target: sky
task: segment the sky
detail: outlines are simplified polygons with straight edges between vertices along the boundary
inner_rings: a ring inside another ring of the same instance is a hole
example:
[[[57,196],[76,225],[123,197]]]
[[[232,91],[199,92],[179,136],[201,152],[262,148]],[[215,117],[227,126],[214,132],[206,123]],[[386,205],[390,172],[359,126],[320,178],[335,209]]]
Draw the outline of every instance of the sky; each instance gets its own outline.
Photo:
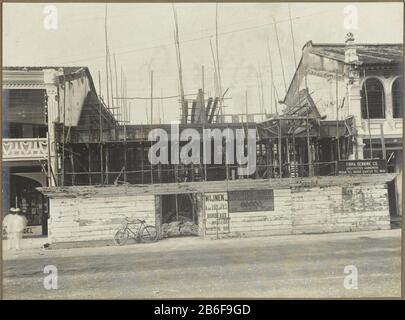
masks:
[[[285,95],[285,81],[287,88],[295,70],[295,60],[299,61],[303,47],[309,39],[316,43],[343,43],[348,32],[353,32],[357,43],[403,43],[403,3],[282,3],[278,4],[264,3],[218,3],[198,3],[184,4],[176,3],[175,7],[178,18],[180,47],[184,89],[185,94],[196,94],[202,86],[202,66],[204,66],[204,91],[211,96],[215,96],[214,81],[214,65],[210,45],[210,40],[216,53],[216,9],[218,14],[218,49],[220,65],[221,85],[224,91],[228,88],[225,113],[240,113],[245,111],[245,92],[247,92],[248,113],[260,112],[259,83],[262,82],[265,112],[274,112],[274,107],[271,103],[271,83],[270,62],[267,46],[269,42],[274,81],[280,101]],[[3,3],[3,66],[88,66],[97,89],[101,73],[101,94],[106,98],[105,29],[105,15],[106,5],[102,3],[63,4],[53,3],[57,10],[57,29],[46,29],[43,22],[49,14],[45,8],[52,4]],[[169,3],[149,4],[107,4],[107,24],[108,44],[112,61],[115,54],[118,75],[122,69],[127,79],[127,97],[151,97],[150,74],[153,70],[153,96],[171,96],[179,94],[179,81],[174,40],[173,4]],[[166,124],[179,119],[179,101],[174,98],[154,102],[154,122],[158,121],[159,115]],[[131,123],[147,123],[147,109],[150,113],[150,102],[146,100],[131,100]],[[347,28],[344,22],[347,17],[344,10],[349,4],[357,8],[357,27]],[[273,21],[276,22],[278,41]]]

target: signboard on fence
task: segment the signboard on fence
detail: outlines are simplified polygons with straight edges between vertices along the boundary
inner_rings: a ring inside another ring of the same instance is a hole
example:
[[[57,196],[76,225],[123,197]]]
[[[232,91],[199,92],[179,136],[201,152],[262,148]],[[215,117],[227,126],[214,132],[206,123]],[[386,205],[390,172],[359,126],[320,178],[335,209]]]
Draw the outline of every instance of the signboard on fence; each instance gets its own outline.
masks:
[[[204,196],[205,227],[205,235],[211,235],[229,233],[229,223],[228,200],[228,195],[225,191],[224,193],[205,193]]]
[[[267,211],[274,211],[274,191],[270,189],[268,190],[255,190],[233,191],[229,191],[229,212],[233,213],[238,212],[244,212]]]
[[[352,160],[338,161],[338,175],[349,175],[370,174],[379,174],[387,172],[387,161],[378,159],[376,160]]]

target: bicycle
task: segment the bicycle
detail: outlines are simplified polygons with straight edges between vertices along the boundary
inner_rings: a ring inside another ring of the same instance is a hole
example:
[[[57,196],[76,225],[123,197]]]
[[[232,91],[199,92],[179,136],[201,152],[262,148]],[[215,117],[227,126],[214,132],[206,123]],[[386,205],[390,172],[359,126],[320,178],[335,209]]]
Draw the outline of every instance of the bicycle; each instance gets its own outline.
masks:
[[[138,219],[132,220],[125,218],[126,222],[116,233],[114,237],[114,242],[118,245],[123,245],[127,242],[129,238],[133,238],[138,242],[148,243],[157,241],[158,233],[156,227],[151,225],[146,225],[146,221]],[[139,229],[134,229],[133,225],[139,225]]]

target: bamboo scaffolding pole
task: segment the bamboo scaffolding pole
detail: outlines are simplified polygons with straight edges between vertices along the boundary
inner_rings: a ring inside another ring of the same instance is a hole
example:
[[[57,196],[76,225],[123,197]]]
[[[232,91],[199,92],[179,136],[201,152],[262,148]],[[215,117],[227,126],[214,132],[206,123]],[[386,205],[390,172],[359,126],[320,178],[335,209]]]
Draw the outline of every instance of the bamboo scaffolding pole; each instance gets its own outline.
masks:
[[[308,174],[309,176],[313,176],[312,152],[311,147],[310,135],[309,124],[309,106],[307,106],[306,119],[306,132],[307,144],[308,164]],[[308,94],[308,92],[307,73],[305,71],[305,89]]]
[[[338,79],[338,62],[336,62],[336,132],[337,150],[337,159],[340,160],[341,160],[340,153],[340,147],[339,128],[339,98]]]
[[[210,46],[211,52],[214,68],[214,83],[215,95],[218,96],[220,95],[219,88],[218,77],[217,70],[217,66],[215,58],[212,43],[210,39]]]
[[[153,107],[153,71],[151,71],[150,76],[150,89],[151,91],[150,92],[151,98],[150,102],[151,100],[150,117],[150,123],[152,126],[153,122],[153,110],[154,112]]]
[[[369,139],[370,147],[370,159],[373,159],[373,151],[371,133],[371,124],[369,112],[368,94],[367,90],[367,86],[366,82],[367,82],[365,69],[363,69],[363,72],[364,84],[366,109],[368,124]]]
[[[151,120],[150,125],[151,123],[151,128],[152,130],[153,118],[153,71],[151,71],[151,78],[150,76],[151,84],[151,101]],[[151,162],[150,167],[150,172],[151,180],[151,184],[153,184],[153,166]],[[152,140],[150,143],[150,147],[152,147]]]
[[[272,95],[272,98],[271,103],[275,102],[275,113],[278,114],[278,110],[276,96],[276,88],[274,84],[273,66],[271,57],[271,53],[269,39],[267,36],[267,50],[269,62],[270,71],[270,75],[271,79],[270,83]]]
[[[109,88],[109,77],[108,58],[108,33],[107,22],[108,16],[107,7],[107,3],[105,6],[105,17],[104,21],[105,29],[105,57],[106,75],[106,82],[107,100],[107,106],[108,108],[110,103]]]
[[[120,72],[120,93],[121,97],[124,97],[125,98],[124,87],[124,75],[123,70],[121,65]],[[122,99],[124,100],[120,102],[121,106],[125,104],[126,99],[124,99]]]
[[[279,178],[282,178],[282,156],[281,152],[282,146],[282,127],[281,125],[282,119],[279,119],[278,124],[278,151],[279,169]]]
[[[284,69],[282,56],[280,44],[278,34],[277,28],[277,24],[275,18],[273,18],[274,27],[275,29],[275,33],[277,41],[278,48],[280,59],[282,72],[284,85],[285,89],[286,94],[287,92],[287,88],[285,74]]]
[[[259,66],[259,76],[261,92],[261,96],[262,110],[262,121],[264,120],[264,116],[266,112],[264,96],[263,82],[262,77],[261,70]]]
[[[114,52],[113,56],[114,64],[114,68],[115,80],[116,94],[118,94],[118,79],[117,72],[116,57]],[[117,103],[117,107],[120,113],[120,115],[117,114],[118,118],[119,119],[121,115],[121,110],[119,109],[123,106],[122,105],[118,99]],[[112,95],[113,97],[113,94]]]
[[[113,96],[114,96],[113,83],[112,69],[111,62],[111,58],[109,48],[107,48],[108,54],[108,58],[109,74],[111,75],[109,79],[110,80],[111,98],[111,105],[113,112],[114,117],[118,118],[117,116],[118,115],[118,111],[119,110],[115,111],[114,101]],[[117,113],[117,115],[116,114],[114,113]]]
[[[258,91],[259,107],[260,110],[259,113],[262,113],[263,108],[262,104],[261,95],[261,90],[259,78],[259,73],[257,70],[256,75],[257,85]]]
[[[297,69],[297,63],[295,49],[295,42],[293,28],[293,24],[291,14],[291,10],[290,3],[288,3],[289,20],[290,24],[290,28],[292,40],[292,48],[293,52],[294,62],[295,69]]]
[[[175,8],[173,3],[173,11],[175,23],[175,34],[174,39],[175,37],[175,43],[177,60],[179,76],[180,94],[181,98],[181,102],[182,122],[185,123],[187,119],[184,119],[186,113],[184,109],[185,108],[184,97],[183,74],[182,76],[181,54],[179,36],[178,22],[176,9]]]
[[[220,96],[219,104],[220,104],[219,108],[219,112],[221,115],[222,117],[223,113],[223,105],[222,88],[221,77],[220,68],[219,51],[219,47],[218,28],[218,2],[216,2],[216,16],[215,25],[216,33],[215,37],[216,41],[216,50],[217,70],[218,79],[219,91],[219,98]]]

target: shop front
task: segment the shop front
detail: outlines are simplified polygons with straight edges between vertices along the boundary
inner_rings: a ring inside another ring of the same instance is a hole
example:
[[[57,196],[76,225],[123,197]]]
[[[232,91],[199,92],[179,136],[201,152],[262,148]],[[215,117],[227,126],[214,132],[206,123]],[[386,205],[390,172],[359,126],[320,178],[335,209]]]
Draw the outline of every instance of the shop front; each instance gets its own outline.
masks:
[[[41,167],[32,167],[28,168],[22,167],[5,167],[3,171],[4,190],[3,195],[3,217],[9,213],[9,209],[13,207],[17,207],[21,209],[21,214],[25,216],[28,222],[27,226],[23,233],[23,237],[35,237],[46,236],[48,232],[47,222],[48,218],[48,199],[35,188],[46,186],[46,177],[44,173],[40,171]]]

